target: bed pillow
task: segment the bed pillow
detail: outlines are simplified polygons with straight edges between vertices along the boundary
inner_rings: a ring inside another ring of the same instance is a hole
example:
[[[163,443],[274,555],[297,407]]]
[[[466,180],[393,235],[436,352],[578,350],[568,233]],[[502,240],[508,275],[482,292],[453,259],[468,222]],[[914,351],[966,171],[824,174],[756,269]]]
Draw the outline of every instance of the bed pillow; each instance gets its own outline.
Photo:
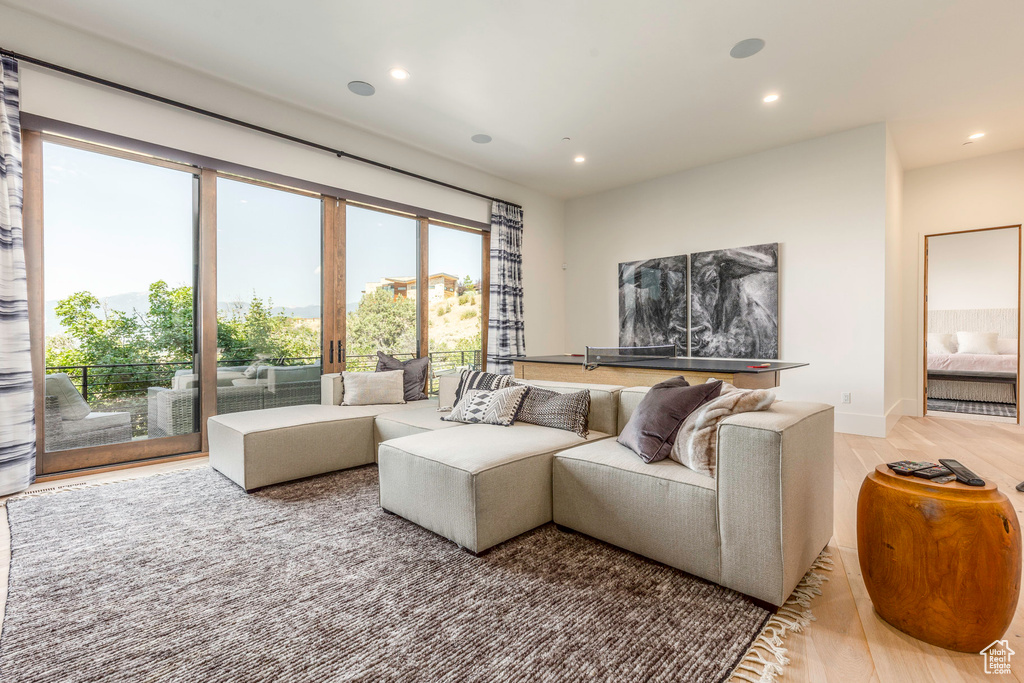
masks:
[[[954,346],[954,336],[950,333],[929,333],[927,336],[927,349],[929,354],[952,354],[957,352]]]
[[[652,387],[639,403],[617,439],[619,443],[633,451],[646,463],[652,463],[668,458],[681,425],[689,415],[711,397],[718,396],[722,383],[718,382],[690,386],[683,376],[664,381]]]
[[[399,370],[403,371],[404,383],[404,397],[406,401],[425,400],[427,396],[425,389],[427,377],[429,370],[429,357],[415,358],[403,361],[379,351],[377,353],[378,360],[376,368],[376,372],[392,371]]]
[[[493,391],[481,390],[468,390],[449,415],[441,417],[441,420],[471,424],[488,424],[504,426],[512,425],[529,387],[516,385]]]
[[[767,410],[775,400],[775,394],[766,390],[737,390],[709,401],[699,409],[694,430],[687,443],[685,460],[682,464],[695,471],[715,478],[717,470],[717,435],[719,423],[729,416],[747,412]]]
[[[344,391],[342,406],[378,405],[387,404],[404,404],[404,374],[402,370],[377,372],[342,372]]]
[[[999,335],[995,332],[973,332],[959,331],[957,334],[957,342],[958,348],[957,353],[962,354],[991,355],[998,355],[997,340]]]
[[[485,390],[490,391],[505,388],[512,385],[513,379],[512,375],[501,375],[493,373],[466,370],[462,372],[459,383],[456,390],[455,401],[456,406],[462,398],[464,394],[470,390]]]
[[[1015,355],[1018,353],[1019,343],[1017,339],[1005,339],[1001,338],[997,340],[997,350],[1000,355]]]
[[[570,393],[560,393],[537,387],[527,386],[527,391],[516,419],[521,422],[574,432],[584,439],[588,436],[588,422],[591,399],[589,389]]]

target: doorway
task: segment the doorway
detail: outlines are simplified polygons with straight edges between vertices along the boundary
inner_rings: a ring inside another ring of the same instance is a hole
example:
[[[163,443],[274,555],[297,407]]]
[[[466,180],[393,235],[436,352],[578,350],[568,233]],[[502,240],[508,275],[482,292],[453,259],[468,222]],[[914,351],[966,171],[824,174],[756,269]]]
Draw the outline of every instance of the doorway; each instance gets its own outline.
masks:
[[[924,294],[924,415],[1019,423],[1020,333],[1020,260],[1021,226],[1017,225],[925,235]]]

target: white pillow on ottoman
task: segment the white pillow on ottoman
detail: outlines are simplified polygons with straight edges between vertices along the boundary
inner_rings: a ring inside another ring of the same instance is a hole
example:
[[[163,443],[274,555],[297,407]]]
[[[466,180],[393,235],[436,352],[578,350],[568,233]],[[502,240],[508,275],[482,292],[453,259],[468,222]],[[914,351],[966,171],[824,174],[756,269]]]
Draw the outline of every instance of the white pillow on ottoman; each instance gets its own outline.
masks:
[[[342,405],[347,406],[379,405],[386,404],[405,404],[404,379],[404,372],[400,370],[377,372],[342,372],[344,392]]]

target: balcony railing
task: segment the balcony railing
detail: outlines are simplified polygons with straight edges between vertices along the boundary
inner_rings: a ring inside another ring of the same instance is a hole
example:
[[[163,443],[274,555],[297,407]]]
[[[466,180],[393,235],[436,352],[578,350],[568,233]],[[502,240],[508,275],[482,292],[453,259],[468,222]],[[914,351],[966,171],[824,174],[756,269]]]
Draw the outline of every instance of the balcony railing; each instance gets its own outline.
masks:
[[[136,396],[144,396],[150,387],[170,387],[175,373],[180,370],[193,368],[193,363],[188,361],[147,363],[52,366],[46,368],[47,373],[65,372],[86,401],[95,400],[101,401]],[[482,354],[480,350],[463,351],[430,351],[432,372],[431,393],[437,392],[437,375],[464,367],[477,368],[481,366]],[[350,371],[373,371],[376,366],[376,355],[347,355],[346,368]],[[321,359],[317,356],[268,359],[263,361],[271,365],[297,365],[318,363]],[[218,361],[218,367],[242,366],[251,364],[256,359],[227,359]],[[415,354],[394,354],[401,359],[412,358]]]

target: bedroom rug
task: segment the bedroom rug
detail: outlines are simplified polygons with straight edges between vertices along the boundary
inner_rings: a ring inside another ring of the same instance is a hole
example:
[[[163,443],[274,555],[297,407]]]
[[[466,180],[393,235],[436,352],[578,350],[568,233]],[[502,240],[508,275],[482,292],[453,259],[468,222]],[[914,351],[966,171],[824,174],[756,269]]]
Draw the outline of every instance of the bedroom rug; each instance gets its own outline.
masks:
[[[739,680],[773,680],[786,662],[781,637],[813,619],[806,608],[823,578],[812,570],[776,616],[736,593],[578,534],[562,533],[550,524],[501,545],[478,558],[457,549],[451,542],[380,510],[375,465],[264,489],[249,495],[209,467],[9,500],[12,554],[7,604],[0,645],[0,679],[8,683],[71,681],[305,682],[346,680],[443,681],[511,680],[722,681],[736,668]]]
[[[945,412],[1016,418],[1016,406],[1012,404],[944,399],[928,398],[927,407],[929,411]]]

